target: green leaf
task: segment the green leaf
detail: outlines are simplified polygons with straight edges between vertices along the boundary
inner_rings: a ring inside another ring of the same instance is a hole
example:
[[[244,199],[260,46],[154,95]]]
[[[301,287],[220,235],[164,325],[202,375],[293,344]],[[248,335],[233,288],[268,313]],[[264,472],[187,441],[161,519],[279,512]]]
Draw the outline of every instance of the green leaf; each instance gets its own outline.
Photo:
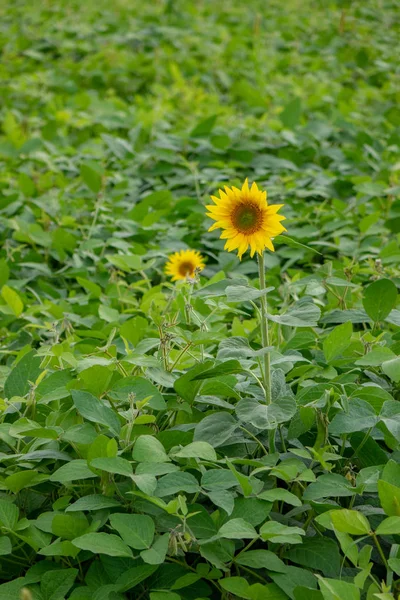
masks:
[[[305,531],[301,528],[297,527],[289,527],[275,521],[268,521],[260,528],[260,534],[263,540],[275,543],[294,544],[302,543],[301,536],[305,535]]]
[[[313,327],[317,326],[321,313],[320,309],[312,302],[310,298],[304,297],[299,300],[282,315],[274,315],[268,314],[268,318],[272,321],[281,324],[296,327]]]
[[[14,366],[4,384],[4,393],[7,398],[11,398],[15,396],[24,396],[30,391],[30,383],[34,384],[41,372],[40,366],[41,362],[41,358],[35,355],[37,351],[33,350],[24,355],[19,362]]]
[[[366,354],[361,358],[355,361],[355,364],[359,366],[379,366],[390,359],[395,358],[395,354],[386,346],[376,347]]]
[[[9,537],[4,535],[0,537],[0,556],[4,556],[12,553],[12,545],[11,541]]]
[[[389,566],[391,570],[395,573],[400,576],[400,559],[398,558],[389,558],[388,561]]]
[[[166,453],[164,448],[160,441],[156,437],[149,435],[140,435],[136,441],[132,453],[132,457],[136,462],[157,463],[162,463],[170,460]]]
[[[130,590],[134,588],[153,574],[156,570],[158,566],[153,566],[144,564],[144,565],[135,566],[123,571],[122,572],[116,581],[116,586],[117,584],[119,592],[125,592]]]
[[[105,554],[109,556],[120,557],[133,557],[132,552],[128,546],[116,535],[104,533],[88,533],[72,540],[73,545],[83,550],[87,550],[96,554]]]
[[[303,499],[308,501],[313,500],[318,500],[322,498],[337,497],[337,496],[342,497],[351,496],[355,493],[351,488],[350,484],[343,476],[336,474],[324,474],[319,476],[317,480],[309,485],[304,494]]]
[[[285,552],[284,557],[290,561],[321,572],[325,575],[334,577],[339,576],[340,572],[341,559],[337,544],[334,540],[315,536],[317,537],[309,537],[304,539],[302,544],[295,547],[291,548]]]
[[[379,535],[393,535],[400,534],[400,516],[391,516],[382,521],[378,527],[377,526],[376,533]]]
[[[114,474],[122,475],[130,478],[133,474],[132,466],[130,462],[122,457],[117,456],[115,457],[102,457],[93,459],[90,463],[90,466],[103,471]]]
[[[190,133],[190,137],[206,137],[210,134],[213,129],[217,119],[217,115],[213,115],[201,121],[194,127]]]
[[[100,495],[95,494],[91,495],[88,495],[80,498],[75,502],[66,508],[66,512],[81,511],[92,511],[101,510],[107,508],[120,507],[120,503],[116,499]]]
[[[352,535],[368,535],[371,531],[371,527],[366,517],[361,513],[355,510],[344,509],[340,510],[334,510],[329,513],[334,526],[338,531],[348,533]]]
[[[89,522],[83,513],[77,513],[70,514],[56,514],[53,519],[51,525],[53,534],[67,540],[71,540],[84,534],[89,526]]]
[[[301,118],[302,110],[302,106],[300,98],[296,97],[285,106],[283,111],[281,112],[279,116],[284,126],[290,129],[295,128],[299,123]]]
[[[245,424],[249,423],[258,429],[262,430],[267,429],[275,429],[281,423],[289,421],[295,414],[297,410],[296,402],[293,397],[283,395],[271,404],[267,405],[261,403],[254,399],[245,399],[237,403],[236,408],[236,413],[239,419]]]
[[[193,381],[203,380],[204,379],[210,379],[215,377],[219,377],[225,375],[239,373],[243,372],[243,368],[239,360],[228,360],[202,372],[197,375],[193,378]]]
[[[97,194],[101,190],[102,184],[102,174],[101,170],[97,164],[92,162],[88,162],[82,164],[80,168],[80,173],[82,178],[91,191]]]
[[[199,492],[200,488],[196,479],[191,473],[183,472],[177,472],[175,473],[171,473],[164,476],[159,479],[155,493],[156,496],[160,498],[166,496],[170,496],[183,491],[189,493],[194,493]]]
[[[397,298],[397,289],[394,283],[388,279],[379,279],[368,286],[364,291],[363,304],[365,310],[370,318],[375,322],[383,321],[389,314],[396,304]]]
[[[285,564],[275,553],[268,550],[249,550],[238,555],[235,559],[235,563],[257,569],[265,569],[276,572],[285,572],[287,568]]]
[[[163,397],[158,388],[149,381],[141,377],[125,377],[116,383],[113,387],[110,393],[110,397],[115,400],[128,400],[129,394],[133,394],[136,404],[146,400],[146,406],[155,410],[161,411],[166,409],[167,406]]]
[[[82,459],[76,459],[64,465],[55,471],[50,477],[50,481],[57,482],[65,484],[73,481],[87,479],[97,477],[97,475],[87,466],[87,462]]]
[[[114,434],[118,435],[121,427],[119,419],[115,412],[102,401],[98,399],[91,394],[80,390],[71,390],[71,394],[73,399],[74,404],[81,415],[88,420],[95,423],[99,423],[108,427]]]
[[[10,271],[7,261],[3,258],[1,258],[0,261],[0,287],[3,287],[9,279]]]
[[[1,296],[11,310],[14,315],[18,317],[22,314],[24,308],[24,304],[19,295],[16,291],[7,285],[3,285],[1,292]]]
[[[149,516],[145,515],[127,514],[117,513],[110,516],[110,524],[120,535],[126,544],[135,549],[140,550],[147,549],[150,547],[154,537],[155,528],[153,520]]]
[[[323,349],[326,360],[329,363],[346,350],[350,343],[353,331],[353,328],[351,322],[347,322],[334,328],[324,340],[323,345]]]
[[[382,367],[383,372],[393,381],[396,383],[400,383],[400,356],[383,362]]]
[[[78,573],[78,569],[71,568],[69,569],[50,570],[45,573],[44,574],[41,581],[41,590],[44,600],[64,600],[65,596],[72,586]]]
[[[7,529],[14,530],[18,521],[19,511],[18,507],[10,501],[6,500],[0,498],[0,526],[6,527]]]
[[[269,287],[263,290],[258,289],[246,286],[238,285],[234,286],[227,286],[225,291],[227,298],[227,302],[244,302],[253,301],[260,298],[276,288],[273,287]]]
[[[325,579],[317,575],[319,584],[324,600],[360,600],[360,592],[356,586],[352,584],[346,582],[333,579]]]
[[[356,432],[366,430],[374,426],[378,423],[379,419],[373,408],[368,402],[355,398],[349,402],[347,411],[342,411],[336,414],[329,425],[329,432],[333,435],[338,435]]]
[[[389,516],[396,516],[400,517],[400,487],[395,486],[386,481],[380,480],[378,482],[378,492],[381,505],[385,513]]]
[[[37,485],[46,480],[49,477],[45,474],[39,474],[39,472],[34,470],[29,471],[23,471],[17,472],[7,477],[4,481],[5,486],[16,494],[23,489],[32,486]]]
[[[232,436],[239,425],[232,415],[221,411],[207,416],[196,425],[194,433],[194,441],[201,441],[206,442],[215,448],[224,445]]]
[[[294,494],[285,489],[281,488],[274,488],[276,489],[267,490],[260,493],[257,497],[272,503],[276,501],[282,501],[293,506],[301,506],[302,504],[301,500]]]
[[[213,462],[217,460],[217,456],[213,447],[209,443],[202,441],[199,441],[189,444],[173,454],[173,458],[197,458]]]
[[[151,548],[147,550],[143,550],[140,554],[143,561],[148,564],[154,565],[158,565],[163,563],[165,559],[168,550],[170,534],[166,532],[165,534],[157,538]]]
[[[235,518],[237,519],[232,519],[224,524],[218,531],[218,535],[230,539],[254,539],[259,536],[256,531],[252,525],[241,518]]]

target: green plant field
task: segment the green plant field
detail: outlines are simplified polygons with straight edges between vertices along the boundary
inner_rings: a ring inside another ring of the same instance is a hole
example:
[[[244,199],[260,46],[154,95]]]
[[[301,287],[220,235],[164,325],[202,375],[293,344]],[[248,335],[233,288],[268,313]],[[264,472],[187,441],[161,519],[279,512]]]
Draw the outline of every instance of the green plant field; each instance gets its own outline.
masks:
[[[2,1],[0,8],[0,341],[0,600],[398,600],[400,592],[400,155],[399,1],[395,0],[342,1],[258,0],[217,2],[181,0]],[[261,319],[265,297],[256,258],[227,251],[204,208],[223,186],[241,187],[246,178],[268,192],[268,203],[281,205],[287,231],[274,239],[275,252],[265,251],[269,339],[267,345]],[[171,254],[183,250],[197,250],[206,262],[200,274],[173,283],[164,270]],[[268,363],[271,367],[271,404],[266,393]]]

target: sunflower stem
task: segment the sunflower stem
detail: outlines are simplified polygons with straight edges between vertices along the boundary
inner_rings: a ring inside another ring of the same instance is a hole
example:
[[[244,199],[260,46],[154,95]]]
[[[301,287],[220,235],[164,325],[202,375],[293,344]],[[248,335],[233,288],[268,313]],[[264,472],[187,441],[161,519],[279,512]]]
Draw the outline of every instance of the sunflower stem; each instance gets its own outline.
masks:
[[[264,293],[261,298],[261,331],[263,348],[269,347],[269,329],[267,315],[267,297]],[[266,401],[267,405],[271,404],[271,386],[270,363],[270,353],[266,352],[264,355],[264,368],[262,373],[263,377],[264,386]],[[260,284],[260,290],[266,290],[265,277],[265,271],[264,254],[262,253],[258,255],[259,278]]]

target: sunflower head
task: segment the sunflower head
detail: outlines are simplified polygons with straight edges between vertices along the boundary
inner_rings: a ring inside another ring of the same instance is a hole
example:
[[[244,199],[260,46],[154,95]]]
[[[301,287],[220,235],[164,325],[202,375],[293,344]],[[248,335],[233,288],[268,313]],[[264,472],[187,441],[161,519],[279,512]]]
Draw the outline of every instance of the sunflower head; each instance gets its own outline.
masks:
[[[221,239],[226,239],[225,249],[229,251],[237,250],[240,259],[249,247],[252,258],[257,251],[261,255],[265,248],[274,251],[272,239],[286,230],[280,222],[286,218],[276,213],[284,205],[268,205],[266,191],[259,190],[257,184],[253,183],[250,189],[247,178],[241,189],[235,187],[229,188],[225,186],[225,191],[219,190],[219,197],[211,196],[214,204],[206,207],[208,211],[207,215],[216,222],[210,227],[209,231],[222,228]]]
[[[194,278],[196,274],[202,270],[205,265],[203,257],[198,251],[192,250],[182,250],[171,255],[165,267],[166,274],[172,277],[172,281],[185,280],[188,278]]]

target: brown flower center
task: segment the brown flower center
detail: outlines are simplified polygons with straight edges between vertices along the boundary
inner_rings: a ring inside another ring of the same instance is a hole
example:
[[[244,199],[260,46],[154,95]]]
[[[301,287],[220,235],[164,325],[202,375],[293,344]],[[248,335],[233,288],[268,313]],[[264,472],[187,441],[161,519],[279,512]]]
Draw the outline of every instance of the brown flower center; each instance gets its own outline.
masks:
[[[231,216],[232,224],[240,233],[247,234],[251,234],[257,232],[261,227],[263,220],[263,214],[261,210],[257,205],[241,203],[234,209]]]
[[[184,277],[191,275],[194,273],[195,267],[192,262],[186,261],[188,262],[182,262],[179,266],[178,270],[180,275]]]

